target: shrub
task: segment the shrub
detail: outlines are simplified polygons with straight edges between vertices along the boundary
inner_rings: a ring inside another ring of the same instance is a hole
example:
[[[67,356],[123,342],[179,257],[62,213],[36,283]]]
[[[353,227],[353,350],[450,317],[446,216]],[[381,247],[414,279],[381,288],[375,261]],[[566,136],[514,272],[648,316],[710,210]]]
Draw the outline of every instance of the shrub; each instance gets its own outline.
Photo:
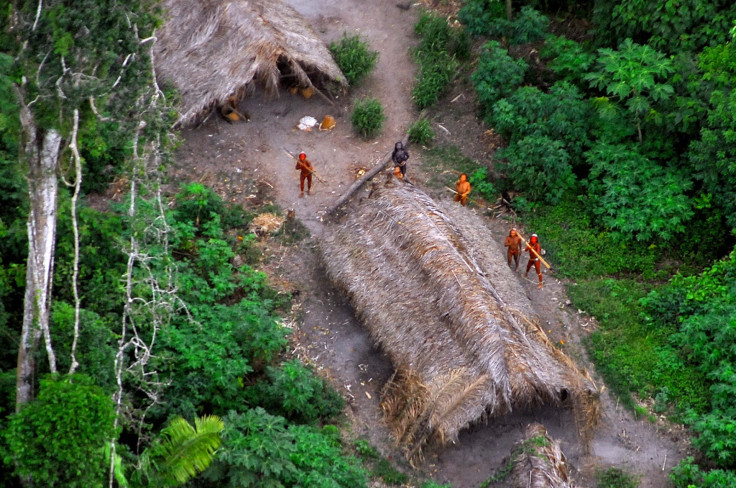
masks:
[[[695,463],[693,457],[688,457],[675,466],[670,473],[670,478],[673,483],[675,488],[689,488],[695,486],[699,488],[731,488],[736,485],[736,473],[719,469],[715,469],[708,471],[704,471]]]
[[[576,179],[572,171],[570,159],[561,142],[545,136],[531,135],[512,143],[506,148],[498,151],[498,156],[507,160],[501,164],[516,189],[522,189],[526,196],[531,199],[551,204],[559,202],[565,192],[574,187]]]
[[[278,368],[269,366],[266,370],[267,380],[246,389],[246,396],[250,404],[263,406],[270,412],[280,414],[292,421],[303,423],[313,423],[321,419],[328,419],[339,413],[344,405],[344,400],[329,384],[297,360],[292,360],[284,363]]]
[[[379,133],[382,127],[385,117],[381,103],[377,99],[371,98],[365,98],[355,103],[351,116],[351,121],[355,130],[363,137],[367,139],[374,137]]]
[[[560,142],[570,157],[571,164],[579,164],[584,161],[581,154],[589,145],[589,128],[594,115],[591,106],[576,87],[566,82],[557,82],[550,89],[548,94],[535,87],[521,87],[510,96],[495,103],[491,112],[486,116],[486,121],[508,140],[516,140],[532,135],[545,136]]]
[[[417,107],[421,110],[434,104],[447,89],[454,77],[459,66],[456,56],[464,59],[470,56],[470,41],[464,29],[451,27],[444,18],[425,11],[415,26],[415,32],[421,39],[419,44],[412,52],[412,56],[419,68],[415,86],[412,92],[413,99]]]
[[[418,50],[424,52],[435,52],[448,51],[449,46],[453,38],[453,31],[444,18],[425,10],[422,12],[418,21],[414,28],[415,33],[421,38],[420,45]]]
[[[530,43],[544,38],[549,26],[549,19],[544,15],[530,6],[524,6],[521,10],[512,20],[508,20],[505,15],[501,16],[494,16],[495,10],[482,13],[480,19],[473,21],[467,19],[467,13],[463,17],[471,23],[468,28],[472,32],[482,31],[481,33],[495,39],[505,39],[509,44],[514,45]]]
[[[429,145],[433,140],[435,135],[430,123],[427,119],[422,118],[411,124],[408,131],[408,136],[410,142],[422,145]]]
[[[483,46],[476,70],[471,74],[471,79],[476,90],[481,107],[485,113],[490,112],[496,102],[500,99],[511,95],[522,84],[528,65],[522,60],[515,60],[509,56],[508,51],[496,41],[489,41]]]
[[[657,327],[673,328],[673,324],[678,324],[678,331],[671,335],[672,345],[682,352],[683,360],[706,379],[702,382],[710,395],[703,395],[705,399],[710,399],[710,411],[705,413],[703,408],[694,409],[688,419],[698,436],[692,441],[707,457],[721,467],[733,467],[736,463],[736,443],[733,439],[733,432],[736,427],[736,415],[732,409],[736,401],[736,390],[733,371],[736,366],[736,351],[733,347],[736,337],[736,290],[733,284],[736,277],[736,251],[729,258],[716,263],[700,275],[687,277],[677,275],[665,286],[655,292],[650,293],[642,302],[649,315],[645,317]]]
[[[375,66],[379,52],[369,50],[368,44],[357,35],[353,36],[348,36],[346,32],[338,42],[331,42],[329,48],[338,66],[344,74],[349,85],[355,85],[369,74]]]
[[[181,191],[175,196],[176,202],[175,219],[180,222],[192,222],[198,228],[213,215],[222,215],[225,210],[225,205],[222,199],[210,188],[200,183],[194,183],[182,184]]]
[[[654,240],[665,242],[672,240],[675,236],[685,231],[685,225],[693,214],[692,201],[685,192],[692,188],[692,182],[682,171],[663,167],[626,145],[599,144],[585,154],[591,166],[588,182],[589,207],[593,214],[599,217],[603,224],[614,231],[623,241],[633,241],[646,242]]]
[[[373,463],[372,475],[382,479],[385,484],[392,485],[403,485],[407,483],[408,479],[407,475],[399,471],[392,465],[388,459],[381,458]]]
[[[733,434],[736,430],[736,420],[732,412],[725,411],[720,408],[716,408],[716,413],[699,416],[693,425],[693,430],[699,434],[693,441],[693,445],[704,453],[707,458],[716,463],[717,467],[732,469],[736,466],[736,439]],[[726,380],[716,385],[710,389],[728,389],[730,394],[722,395],[720,400],[730,400],[732,409],[733,402],[736,397],[736,387],[726,382],[734,380],[725,377],[733,377],[733,371],[721,372],[720,377]],[[714,401],[719,400],[714,394]]]
[[[461,23],[465,25],[469,33],[475,36],[479,36],[487,34],[489,30],[489,25],[496,19],[504,19],[506,12],[504,2],[499,2],[484,0],[468,0],[458,13],[458,18]]]
[[[499,2],[483,0],[469,0],[458,13],[458,18],[467,28],[470,33],[476,36],[485,35],[495,39],[506,38],[511,45],[533,42],[544,37],[549,25],[549,19],[545,16],[530,6],[524,6],[510,21],[506,16],[505,6],[504,2]]]
[[[491,182],[489,181],[486,167],[481,167],[470,174],[468,178],[474,192],[480,194],[482,198],[489,202],[493,202],[498,198],[499,193]]]
[[[595,60],[595,55],[585,50],[578,42],[566,38],[562,36],[550,36],[546,38],[544,46],[540,49],[540,56],[544,59],[549,59],[548,67],[552,69],[558,77],[574,83],[579,86],[582,86],[583,77],[593,64]]]
[[[359,439],[355,441],[355,449],[359,456],[364,459],[378,459],[380,456],[378,450],[370,444],[367,440],[363,439]]]
[[[611,101],[618,102],[619,107],[628,115],[629,122],[636,130],[640,144],[644,139],[646,124],[662,125],[665,121],[662,111],[673,94],[672,78],[675,68],[673,61],[664,53],[654,50],[651,46],[635,44],[631,39],[625,39],[616,50],[606,48],[597,50],[599,55],[593,70],[583,77],[591,87],[602,91]]]
[[[544,15],[530,6],[524,6],[518,14],[510,23],[503,35],[508,38],[510,44],[524,44],[537,41],[544,38],[549,26],[549,19]]]
[[[100,388],[92,385],[90,380],[82,375],[75,375],[70,377],[41,380],[40,391],[37,398],[11,417],[5,435],[8,447],[5,462],[10,466],[15,465],[16,475],[32,478],[36,486],[58,486],[88,488],[102,487],[107,467],[103,446],[115,436],[113,425],[115,413],[112,401]]]
[[[639,484],[638,479],[634,476],[618,468],[613,467],[600,471],[597,476],[598,480],[597,488],[637,488]]]
[[[217,452],[215,462],[202,475],[215,486],[229,488],[248,486],[304,486],[346,488],[365,488],[367,475],[354,457],[343,456],[340,440],[329,426],[319,429],[309,426],[289,426],[282,417],[271,415],[261,408],[254,408],[238,414],[232,410],[225,419],[226,426],[222,436],[224,445]]]

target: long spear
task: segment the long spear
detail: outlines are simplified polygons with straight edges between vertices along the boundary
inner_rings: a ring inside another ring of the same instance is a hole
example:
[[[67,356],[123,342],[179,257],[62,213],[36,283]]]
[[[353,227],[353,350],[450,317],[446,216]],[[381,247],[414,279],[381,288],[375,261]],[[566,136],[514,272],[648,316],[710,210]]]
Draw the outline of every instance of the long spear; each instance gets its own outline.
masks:
[[[314,175],[319,181],[325,184],[327,183],[327,182],[320,178],[314,170],[307,170],[310,174]],[[284,152],[292,158],[298,161],[300,161],[300,160],[287,150],[284,148],[282,148]]]
[[[490,208],[485,205],[481,204],[478,200],[472,197],[466,196],[467,200],[475,204],[483,209],[488,209]],[[460,195],[458,194],[460,193],[447,186],[445,188],[453,193]]]
[[[531,251],[535,255],[539,258],[544,265],[549,269],[551,269],[551,267],[542,256],[538,253],[536,251],[523,237],[517,230],[517,234],[527,246]]]

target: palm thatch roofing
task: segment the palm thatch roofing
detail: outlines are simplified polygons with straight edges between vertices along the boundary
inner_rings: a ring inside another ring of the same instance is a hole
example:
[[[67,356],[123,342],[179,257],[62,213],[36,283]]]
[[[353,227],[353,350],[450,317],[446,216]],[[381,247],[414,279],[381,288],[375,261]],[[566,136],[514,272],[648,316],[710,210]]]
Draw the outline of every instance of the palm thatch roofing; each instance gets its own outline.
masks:
[[[176,124],[184,126],[190,125],[219,105],[224,105],[230,95],[242,98],[254,79],[261,83],[271,94],[277,91],[282,74],[295,77],[294,82],[303,87],[314,87],[314,81],[332,80],[345,87],[345,78],[327,48],[301,15],[281,0],[164,0],[165,22],[158,34],[154,51],[159,79],[172,83],[182,98],[181,116]]]
[[[575,486],[569,477],[567,460],[561,449],[559,442],[550,438],[544,426],[536,422],[526,427],[522,441],[515,446],[511,476],[514,488],[574,488]]]
[[[436,201],[412,185],[392,179],[385,184],[374,186],[371,196],[350,210],[342,223],[334,224],[320,246],[328,277],[347,294],[358,317],[391,360],[396,373],[384,388],[382,407],[399,443],[406,447],[409,459],[416,459],[425,443],[454,441],[462,428],[484,417],[502,415],[517,407],[540,405],[561,405],[571,398],[581,434],[590,432],[597,418],[598,392],[591,378],[551,343],[541,327],[529,319],[532,309],[505,262],[505,252],[491,248],[487,232],[483,236],[467,208]]]

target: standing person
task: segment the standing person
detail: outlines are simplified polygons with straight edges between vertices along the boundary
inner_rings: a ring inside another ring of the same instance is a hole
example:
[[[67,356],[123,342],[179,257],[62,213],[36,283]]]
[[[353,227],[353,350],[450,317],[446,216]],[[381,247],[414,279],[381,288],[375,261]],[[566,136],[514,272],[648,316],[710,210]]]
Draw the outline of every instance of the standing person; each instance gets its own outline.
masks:
[[[522,242],[521,238],[517,233],[516,228],[512,228],[510,231],[508,236],[506,237],[504,246],[508,248],[507,253],[508,264],[510,268],[513,259],[515,263],[514,271],[518,271],[519,257],[522,251]]]
[[[471,190],[471,186],[467,179],[467,175],[464,173],[462,173],[459,180],[456,182],[456,186],[457,192],[454,198],[454,201],[459,201],[464,207],[466,204],[467,197]]]
[[[541,251],[541,247],[539,243],[537,234],[533,234],[526,246],[525,251],[529,253],[529,260],[527,264],[526,271],[523,275],[525,278],[533,265],[534,265],[539,278],[538,288],[543,288],[543,277],[541,271],[540,259]]]
[[[400,141],[396,143],[391,157],[395,167],[399,167],[403,177],[405,176],[406,170],[406,162],[409,158],[409,154],[405,148],[404,149],[403,143]]]
[[[304,197],[304,183],[306,178],[307,184],[307,195],[311,194],[312,178],[314,168],[311,162],[306,158],[306,154],[303,152],[301,152],[298,157],[295,170],[301,170],[300,177],[300,197]]]

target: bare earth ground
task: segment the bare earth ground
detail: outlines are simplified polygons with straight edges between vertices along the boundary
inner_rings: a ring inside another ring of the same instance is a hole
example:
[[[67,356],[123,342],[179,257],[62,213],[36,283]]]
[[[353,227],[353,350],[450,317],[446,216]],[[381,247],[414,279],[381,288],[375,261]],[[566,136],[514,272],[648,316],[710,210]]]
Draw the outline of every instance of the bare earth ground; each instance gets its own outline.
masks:
[[[377,67],[368,80],[348,94],[340,96],[333,106],[317,95],[308,100],[283,91],[278,98],[266,98],[258,92],[241,103],[240,109],[250,113],[251,122],[231,125],[214,116],[197,129],[185,131],[172,176],[173,181],[199,181],[212,187],[229,202],[244,205],[271,200],[285,209],[294,208],[297,218],[306,225],[312,236],[295,247],[283,247],[271,241],[262,242],[267,258],[263,267],[276,287],[293,292],[297,299],[291,316],[286,322],[295,328],[294,351],[319,369],[349,401],[346,416],[356,437],[366,438],[402,469],[409,469],[382,422],[379,400],[381,387],[393,371],[389,362],[371,343],[366,332],[356,320],[347,301],[330,286],[320,265],[316,245],[324,231],[323,212],[352,184],[359,169],[368,169],[388,153],[418,115],[410,100],[415,68],[407,52],[416,42],[412,29],[418,15],[416,5],[408,10],[397,7],[396,0],[288,0],[313,26],[326,42],[337,40],[344,32],[361,35],[380,53]],[[665,487],[669,469],[687,453],[684,432],[661,421],[636,420],[606,392],[603,396],[603,419],[587,455],[577,441],[575,424],[569,410],[547,408],[529,412],[519,412],[475,426],[462,433],[457,444],[427,454],[420,471],[455,488],[477,487],[502,465],[527,424],[536,420],[544,424],[553,438],[559,439],[574,471],[578,486],[594,486],[595,469],[617,466],[640,476],[640,487]],[[537,290],[535,281],[516,276],[533,309],[551,337],[575,359],[590,368],[580,341],[596,327],[595,320],[569,307],[564,284],[548,273],[543,290]],[[457,86],[432,116],[438,143],[453,143],[478,161],[489,161],[497,140],[488,136],[474,112],[472,96]],[[387,117],[380,137],[366,142],[352,133],[349,115],[354,100],[369,95],[380,99]],[[298,174],[284,148],[293,154],[304,150],[326,184],[314,180],[313,195],[299,199]],[[308,114],[319,120],[328,113],[338,120],[334,131],[301,131],[295,128],[300,118]],[[489,244],[501,247],[510,222],[481,216],[488,228]],[[420,169],[421,148],[411,147],[408,174],[420,187],[430,177]]]

